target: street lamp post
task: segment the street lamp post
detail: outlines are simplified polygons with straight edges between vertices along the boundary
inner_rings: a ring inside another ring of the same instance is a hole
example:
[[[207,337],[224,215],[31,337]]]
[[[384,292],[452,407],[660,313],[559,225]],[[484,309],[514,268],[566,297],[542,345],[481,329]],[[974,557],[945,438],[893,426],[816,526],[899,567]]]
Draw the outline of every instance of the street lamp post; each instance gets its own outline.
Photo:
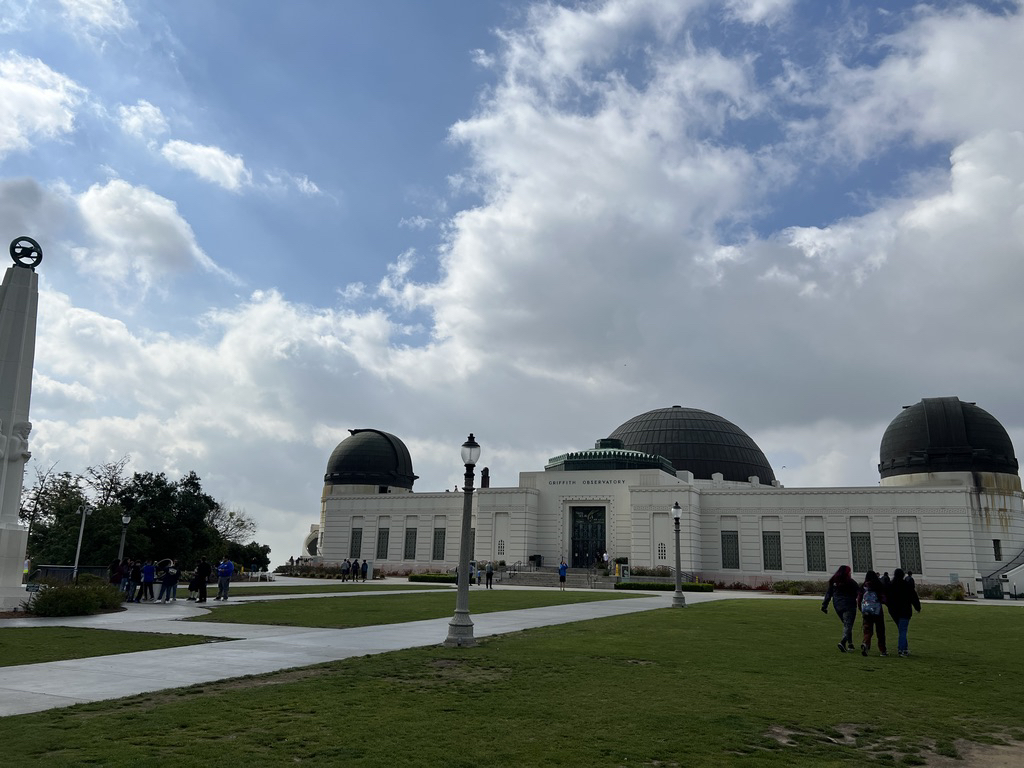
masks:
[[[674,519],[675,537],[675,591],[672,602],[672,607],[686,607],[686,601],[682,590],[681,571],[680,542],[680,522],[682,513],[682,509],[678,502],[674,502],[671,512]]]
[[[120,560],[123,558],[127,528],[131,520],[131,516],[127,514],[122,516],[122,529],[118,554],[117,559]]]
[[[466,442],[462,445],[461,456],[465,465],[463,515],[461,533],[460,552],[457,576],[457,596],[455,612],[449,624],[448,634],[443,644],[448,647],[471,647],[476,645],[473,633],[473,623],[470,617],[469,606],[469,563],[471,554],[472,508],[472,499],[474,476],[474,467],[480,456],[480,446],[476,442],[471,432]]]
[[[76,552],[73,573],[73,580],[77,585],[78,577],[78,570],[85,523],[87,515],[90,515],[92,510],[86,503],[83,503],[78,510],[81,515],[81,521],[80,530]]]

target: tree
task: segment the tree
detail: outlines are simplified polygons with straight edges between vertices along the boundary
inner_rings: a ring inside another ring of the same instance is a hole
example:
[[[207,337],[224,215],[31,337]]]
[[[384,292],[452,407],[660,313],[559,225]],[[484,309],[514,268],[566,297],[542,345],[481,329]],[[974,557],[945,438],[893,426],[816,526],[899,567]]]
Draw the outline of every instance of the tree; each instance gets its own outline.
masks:
[[[239,543],[256,533],[256,522],[241,508],[229,508],[218,504],[207,515],[206,521],[218,534],[223,541]]]
[[[269,555],[271,550],[268,545],[260,545],[255,540],[246,545],[242,545],[236,542],[228,543],[226,550],[226,554],[232,561],[240,563],[243,567],[249,570],[264,570],[268,568],[270,563]]]
[[[240,509],[227,509],[203,490],[201,480],[195,472],[191,472],[174,482],[163,473],[135,472],[128,478],[124,472],[129,460],[125,459],[89,467],[81,476],[66,472],[56,473],[53,466],[43,472],[37,470],[35,483],[23,493],[22,518],[30,523],[29,554],[39,564],[69,564],[73,563],[82,518],[80,510],[86,504],[92,512],[87,518],[82,541],[80,564],[106,565],[116,557],[121,535],[123,514],[131,515],[131,522],[126,529],[125,557],[148,559],[176,558],[184,568],[190,568],[202,556],[219,560],[229,545],[240,547],[238,561],[250,567],[253,561],[268,565],[270,548],[255,542],[242,546],[240,542],[255,533],[255,523]]]

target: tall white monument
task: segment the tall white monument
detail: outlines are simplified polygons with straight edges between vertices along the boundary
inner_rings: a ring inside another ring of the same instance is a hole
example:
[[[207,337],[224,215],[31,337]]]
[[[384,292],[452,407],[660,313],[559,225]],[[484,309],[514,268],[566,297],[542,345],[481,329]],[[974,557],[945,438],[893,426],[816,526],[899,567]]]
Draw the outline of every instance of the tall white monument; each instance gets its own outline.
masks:
[[[34,358],[38,296],[38,276],[34,269],[42,261],[42,252],[37,242],[27,237],[20,237],[11,242],[10,251],[14,264],[7,269],[0,287],[0,611],[15,610],[26,598],[22,577],[29,531],[19,523],[20,502],[26,461],[30,455],[28,448],[29,410]]]

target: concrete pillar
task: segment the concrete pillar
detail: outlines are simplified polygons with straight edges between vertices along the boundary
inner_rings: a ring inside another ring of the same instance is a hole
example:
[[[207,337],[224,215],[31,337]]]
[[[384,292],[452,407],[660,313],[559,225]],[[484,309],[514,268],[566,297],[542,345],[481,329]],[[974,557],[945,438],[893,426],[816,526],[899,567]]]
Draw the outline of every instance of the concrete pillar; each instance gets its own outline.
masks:
[[[42,258],[35,242],[22,237],[10,245],[15,264],[7,269],[0,290],[0,450],[3,454],[0,460],[0,611],[15,610],[27,597],[22,582],[22,572],[29,532],[19,522],[20,503],[26,461],[28,457],[29,409],[34,358],[38,296],[38,276],[33,268]],[[37,258],[26,258],[26,241],[36,248]]]

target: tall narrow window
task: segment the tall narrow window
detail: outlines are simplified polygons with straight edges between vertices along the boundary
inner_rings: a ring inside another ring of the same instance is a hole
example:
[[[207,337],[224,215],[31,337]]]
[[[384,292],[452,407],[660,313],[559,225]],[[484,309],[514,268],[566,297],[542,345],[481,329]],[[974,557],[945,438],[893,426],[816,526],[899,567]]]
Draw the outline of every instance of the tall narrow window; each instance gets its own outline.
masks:
[[[403,559],[408,560],[415,560],[416,556],[417,528],[407,528],[405,532],[405,536],[404,555]]]
[[[381,560],[385,560],[388,558],[389,536],[389,529],[380,529],[378,531],[376,553],[376,559]]]
[[[806,543],[807,567],[808,572],[823,572],[827,571],[825,548],[825,541],[824,532],[820,531],[809,531],[805,533]]]
[[[497,546],[497,553],[499,557],[503,557],[505,554],[505,543],[504,539],[499,539]]]
[[[993,542],[994,557],[995,561],[1002,561],[1003,559],[1001,541],[1002,540],[994,539]]]
[[[739,543],[738,531],[732,530],[723,530],[721,533],[722,555],[722,569],[740,569]]]
[[[862,579],[864,573],[873,568],[870,533],[868,532],[851,532],[852,569]]]
[[[662,543],[658,543],[658,560],[662,561],[667,560],[667,549],[666,544]]]
[[[357,558],[361,556],[362,528],[352,528],[349,557],[352,558]]]
[[[764,570],[782,570],[781,535],[780,531],[764,531],[762,534],[764,563]]]
[[[444,560],[445,556],[445,538],[446,530],[443,528],[435,528],[433,534],[433,541],[432,560]]]
[[[922,573],[921,551],[918,533],[904,532],[898,533],[898,543],[901,567],[905,572]]]

